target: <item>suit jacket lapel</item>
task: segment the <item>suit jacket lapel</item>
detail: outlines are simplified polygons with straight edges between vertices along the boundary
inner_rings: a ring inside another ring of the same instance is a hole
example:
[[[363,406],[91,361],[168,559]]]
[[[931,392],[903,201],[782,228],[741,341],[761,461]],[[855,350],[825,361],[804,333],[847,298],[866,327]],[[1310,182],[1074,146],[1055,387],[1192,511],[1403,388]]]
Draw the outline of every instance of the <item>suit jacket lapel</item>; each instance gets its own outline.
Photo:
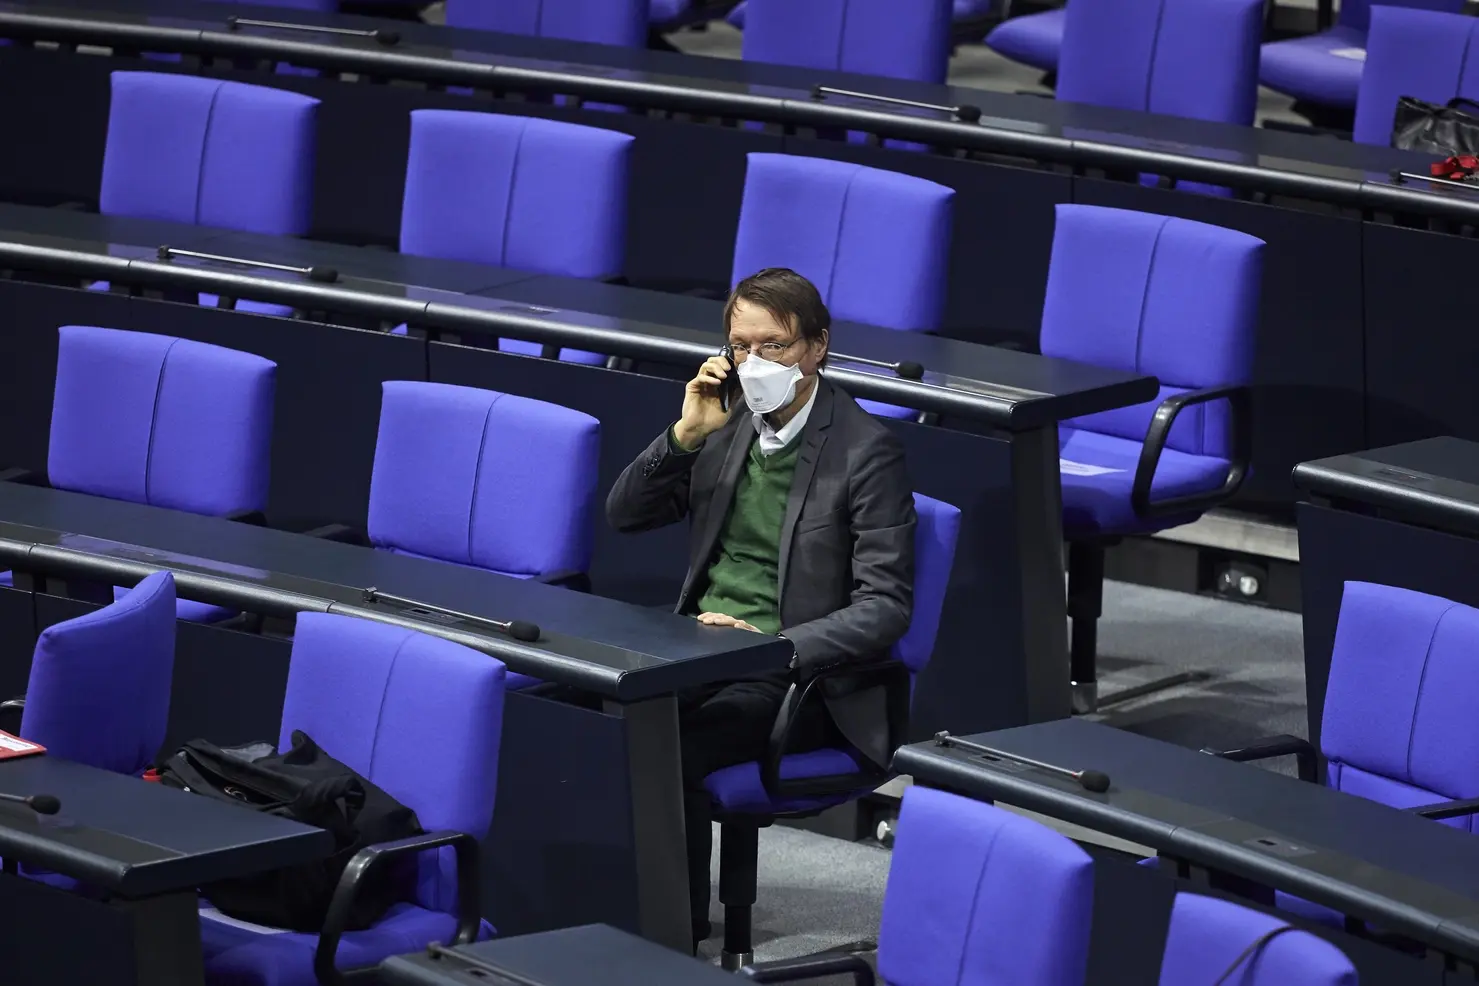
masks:
[[[833,408],[833,390],[824,378],[819,378],[817,384],[818,392],[804,429],[781,531],[778,564],[778,595],[780,600],[784,600],[789,559],[796,526],[810,488],[831,421]]]
[[[729,442],[712,497],[709,502],[703,528],[695,541],[683,593],[686,598],[696,577],[707,564],[725,520],[728,516],[740,475],[756,433],[747,412],[735,416],[727,426]]]

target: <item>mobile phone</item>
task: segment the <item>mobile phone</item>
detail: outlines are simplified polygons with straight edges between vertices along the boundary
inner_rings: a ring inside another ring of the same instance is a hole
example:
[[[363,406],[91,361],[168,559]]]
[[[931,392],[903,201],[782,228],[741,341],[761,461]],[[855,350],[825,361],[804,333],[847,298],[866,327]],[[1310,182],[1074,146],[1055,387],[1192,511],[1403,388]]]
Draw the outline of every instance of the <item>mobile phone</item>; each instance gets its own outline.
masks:
[[[721,386],[719,395],[722,411],[729,413],[734,399],[740,388],[736,364],[733,358],[733,350],[729,345],[725,345],[720,351],[720,355],[726,359],[729,372]]]

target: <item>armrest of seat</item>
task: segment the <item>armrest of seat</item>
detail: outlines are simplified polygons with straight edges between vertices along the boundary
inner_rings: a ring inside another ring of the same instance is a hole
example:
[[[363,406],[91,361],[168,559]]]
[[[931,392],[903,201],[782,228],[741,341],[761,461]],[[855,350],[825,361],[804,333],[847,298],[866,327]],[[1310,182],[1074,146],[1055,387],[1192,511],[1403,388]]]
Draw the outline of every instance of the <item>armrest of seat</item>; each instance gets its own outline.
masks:
[[[809,794],[843,793],[859,786],[858,776],[850,775],[831,783],[822,778],[791,782],[780,779],[780,764],[789,751],[791,735],[800,713],[815,696],[815,701],[821,701],[821,682],[844,675],[855,680],[858,688],[882,686],[887,690],[888,717],[888,748],[893,750],[903,743],[908,721],[909,693],[909,676],[907,668],[900,662],[890,661],[859,665],[838,665],[815,674],[803,683],[794,681],[790,685],[771,731],[765,758],[760,765],[762,786],[772,800]]]
[[[238,511],[228,514],[225,519],[254,526],[266,526],[266,520],[265,513],[260,510],[250,510],[248,511]]]
[[[362,546],[370,546],[368,535],[363,529],[348,525],[333,523],[303,532],[304,536]]]
[[[1443,802],[1427,805],[1404,809],[1425,818],[1440,820],[1471,815],[1479,814],[1479,797],[1460,800]]]
[[[328,907],[314,958],[314,970],[318,982],[327,986],[338,986],[346,981],[336,965],[337,949],[341,938],[348,925],[349,915],[357,895],[369,876],[383,863],[445,846],[452,846],[455,852],[458,889],[457,930],[451,945],[467,944],[476,940],[481,921],[480,878],[477,840],[469,834],[442,830],[369,846],[359,851],[347,864]]]
[[[1245,385],[1233,385],[1186,392],[1166,398],[1157,408],[1146,434],[1131,491],[1131,505],[1137,516],[1146,519],[1202,512],[1235,495],[1247,474],[1251,449],[1251,394]],[[1227,477],[1219,490],[1152,502],[1150,498],[1153,480],[1175,419],[1185,407],[1227,398],[1232,406],[1232,455]]]
[[[1264,129],[1344,140],[1353,140],[1352,132],[1315,126],[1311,125],[1273,119],[1266,119],[1259,125]]]
[[[585,593],[590,593],[592,589],[589,573],[573,570],[562,570],[535,577],[533,581],[554,585]]]
[[[1202,753],[1237,762],[1252,762],[1283,756],[1296,756],[1299,779],[1315,783],[1318,779],[1318,759],[1314,747],[1306,740],[1288,734],[1281,734],[1262,738],[1236,748],[1227,750],[1201,749]]]
[[[43,487],[49,485],[46,476],[39,472],[21,467],[12,467],[0,471],[0,482],[9,482],[21,485],[38,486]]]
[[[759,983],[786,983],[842,975],[851,975],[855,986],[874,986],[875,978],[873,970],[863,958],[853,954],[817,955],[752,964],[740,970],[739,974]]]
[[[0,703],[0,729],[18,735],[20,722],[23,715],[25,703],[25,695],[18,697]]]

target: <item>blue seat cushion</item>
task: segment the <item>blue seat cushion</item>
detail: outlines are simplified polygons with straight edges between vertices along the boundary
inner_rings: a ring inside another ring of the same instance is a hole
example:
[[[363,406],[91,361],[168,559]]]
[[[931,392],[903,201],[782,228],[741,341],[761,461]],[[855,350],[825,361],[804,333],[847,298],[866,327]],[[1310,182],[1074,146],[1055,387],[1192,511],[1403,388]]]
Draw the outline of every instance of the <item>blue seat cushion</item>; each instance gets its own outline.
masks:
[[[313,959],[318,939],[316,935],[268,928],[229,918],[203,904],[200,925],[206,981],[217,986],[315,986]],[[421,951],[431,941],[449,942],[456,929],[455,916],[404,903],[393,906],[374,928],[343,934],[338,949],[338,966],[341,970],[373,966],[391,956]],[[491,937],[493,930],[485,921],[479,938]]]
[[[876,416],[888,418],[905,420],[914,418],[920,413],[913,409],[865,399],[858,399],[857,403],[867,412]]]
[[[235,306],[235,311],[284,317],[292,316],[293,309],[289,306],[284,306],[270,303],[239,299]],[[219,302],[219,296],[202,292],[198,296],[198,304],[203,307],[216,308]],[[112,288],[109,281],[96,281],[88,284],[88,290],[107,292]]]
[[[1065,9],[1060,8],[1039,13],[1010,18],[991,31],[984,40],[985,45],[1008,59],[1048,72],[1055,71],[1058,64],[1066,18]]]
[[[569,348],[561,348],[559,357],[561,361],[592,365],[605,365],[606,355]],[[498,347],[500,351],[532,356],[540,356],[542,352],[542,344],[523,340],[509,339],[500,339]]]
[[[860,785],[858,792],[774,803],[766,792],[761,781],[759,763],[752,761],[718,770],[705,778],[705,786],[719,808],[726,812],[764,814],[817,810],[845,802],[871,789]],[[782,757],[779,774],[782,780],[795,780],[863,773],[853,754],[835,749],[823,749]]]
[[[222,621],[236,615],[232,610],[191,600],[177,598],[176,602],[177,618],[188,622],[199,623],[213,623]],[[0,587],[13,587],[13,572],[4,570],[0,575]],[[128,588],[114,586],[114,597],[116,602],[129,592]]]
[[[1060,467],[1064,514],[1064,534],[1070,539],[1102,535],[1131,534],[1162,529],[1190,521],[1194,516],[1145,521],[1136,516],[1131,506],[1130,495],[1143,444],[1139,442],[1080,429],[1061,428],[1060,433]],[[1180,452],[1168,447],[1163,450],[1152,484],[1152,501],[1212,491],[1224,483],[1229,465],[1226,459]]]
[[[1351,27],[1337,26],[1325,32],[1261,45],[1259,78],[1262,85],[1294,98],[1324,106],[1355,109],[1365,58],[1353,57],[1358,50],[1364,54],[1367,40],[1364,32]]]

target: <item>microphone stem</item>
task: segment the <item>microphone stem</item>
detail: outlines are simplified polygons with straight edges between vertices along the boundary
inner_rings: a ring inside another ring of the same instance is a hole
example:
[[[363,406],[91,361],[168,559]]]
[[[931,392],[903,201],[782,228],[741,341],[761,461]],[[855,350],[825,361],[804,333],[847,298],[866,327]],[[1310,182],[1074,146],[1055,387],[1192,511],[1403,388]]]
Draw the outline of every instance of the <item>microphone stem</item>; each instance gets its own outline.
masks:
[[[1080,776],[1078,772],[1032,759],[1027,757],[983,746],[942,733],[935,737],[940,745],[957,747],[984,756],[1013,761],[1049,772],[1065,775],[1076,779]]]

